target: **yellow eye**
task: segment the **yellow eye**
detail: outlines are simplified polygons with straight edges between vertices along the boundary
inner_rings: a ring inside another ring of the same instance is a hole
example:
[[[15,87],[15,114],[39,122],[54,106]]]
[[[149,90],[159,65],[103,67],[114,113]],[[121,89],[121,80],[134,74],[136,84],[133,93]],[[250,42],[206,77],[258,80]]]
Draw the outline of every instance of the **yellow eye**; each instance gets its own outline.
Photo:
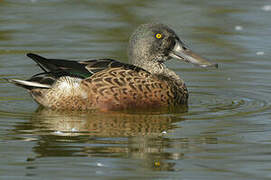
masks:
[[[158,33],[154,36],[158,39],[161,39],[162,38],[162,34]]]

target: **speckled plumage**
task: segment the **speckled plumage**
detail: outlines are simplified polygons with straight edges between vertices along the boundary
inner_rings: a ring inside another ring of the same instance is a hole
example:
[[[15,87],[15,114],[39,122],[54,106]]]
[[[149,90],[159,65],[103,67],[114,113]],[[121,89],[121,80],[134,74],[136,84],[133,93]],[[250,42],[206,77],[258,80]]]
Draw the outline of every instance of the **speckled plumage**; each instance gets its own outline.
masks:
[[[186,104],[188,93],[184,83],[178,84],[170,78],[164,77],[157,75],[153,75],[142,69],[138,68],[138,70],[131,69],[122,66],[122,67],[109,68],[96,73],[89,78],[82,79],[64,76],[58,79],[52,88],[34,88],[30,90],[30,93],[37,102],[43,106],[55,109],[87,110],[90,109],[113,110],[117,110],[131,108],[139,108],[158,107],[181,104]]]
[[[183,58],[179,53],[185,53],[189,51],[180,40],[173,30],[164,25],[151,23],[140,26],[131,37],[128,50],[130,64],[123,63],[110,59],[106,59],[83,61],[71,61],[55,59],[47,59],[31,53],[26,55],[35,61],[41,68],[44,72],[36,75],[25,81],[21,80],[11,79],[9,81],[28,90],[35,101],[45,107],[55,109],[84,110],[98,109],[103,110],[117,110],[137,108],[150,108],[167,107],[182,104],[186,104],[188,99],[188,91],[182,79],[174,72],[165,67],[164,62],[168,60],[172,57],[189,61],[189,58]],[[205,61],[201,61],[205,66],[210,65]],[[160,35],[156,36],[158,32]]]

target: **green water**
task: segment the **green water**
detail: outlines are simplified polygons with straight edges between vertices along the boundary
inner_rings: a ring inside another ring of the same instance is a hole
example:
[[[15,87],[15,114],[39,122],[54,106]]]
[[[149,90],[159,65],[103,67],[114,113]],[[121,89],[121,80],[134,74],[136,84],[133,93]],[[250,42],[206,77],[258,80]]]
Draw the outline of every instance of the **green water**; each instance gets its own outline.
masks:
[[[57,112],[39,109],[26,91],[0,79],[0,179],[11,180],[17,179],[24,180],[33,179],[37,180],[52,179],[70,180],[75,179],[204,179],[241,179],[271,179],[271,140],[270,136],[271,124],[271,60],[271,34],[271,2],[263,1],[223,0],[219,1],[195,0],[151,1],[129,0],[125,1],[57,0],[0,0],[0,78],[18,78],[25,79],[40,71],[33,61],[24,56],[26,52],[34,52],[51,58],[87,59],[108,57],[127,62],[126,48],[129,35],[140,24],[153,21],[169,24],[191,49],[219,64],[219,69],[203,69],[175,61],[168,62],[168,66],[184,79],[190,92],[189,107],[188,112],[169,113],[165,112],[139,113],[116,112],[112,113],[101,113]]]

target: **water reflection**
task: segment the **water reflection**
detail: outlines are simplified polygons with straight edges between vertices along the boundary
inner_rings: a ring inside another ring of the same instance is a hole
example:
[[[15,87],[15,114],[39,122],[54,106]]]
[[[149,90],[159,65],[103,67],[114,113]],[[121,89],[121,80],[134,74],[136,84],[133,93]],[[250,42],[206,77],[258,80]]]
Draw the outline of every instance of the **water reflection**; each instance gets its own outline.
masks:
[[[33,141],[32,152],[36,155],[27,158],[26,160],[32,168],[36,168],[34,162],[40,162],[40,159],[51,157],[65,157],[64,161],[70,162],[70,157],[85,157],[87,162],[94,158],[129,159],[129,163],[134,162],[130,160],[138,161],[139,167],[153,171],[182,171],[181,167],[176,165],[177,160],[193,159],[198,157],[198,153],[205,152],[205,148],[198,145],[202,144],[218,144],[216,137],[211,137],[207,134],[199,137],[188,137],[190,136],[179,137],[171,134],[176,130],[181,128],[179,124],[185,120],[182,116],[182,112],[175,114],[162,114],[157,112],[147,113],[138,113],[116,112],[112,113],[90,112],[92,113],[55,111],[47,109],[39,108],[29,119],[28,123],[18,123],[15,127],[14,134],[30,134],[35,134],[36,138],[29,139],[26,141]],[[96,169],[102,166],[109,166],[107,162],[100,163],[99,161],[94,161]],[[191,154],[186,157],[186,153]],[[133,167],[130,163],[129,168]],[[195,153],[194,156],[191,152]]]
[[[134,114],[122,112],[112,112],[108,113],[98,112],[87,112],[65,111],[57,111],[43,108],[39,108],[32,116],[31,121],[35,127],[39,128],[44,131],[44,130],[49,131],[57,135],[73,136],[82,135],[92,135],[105,137],[130,136],[139,136],[154,135],[159,134],[172,128],[171,124],[177,121],[181,121],[182,119],[167,115],[161,115],[160,112],[156,112],[134,113]],[[188,108],[183,108],[185,109],[180,109],[181,111],[186,112]]]
[[[137,159],[143,160],[141,165],[145,168],[161,171],[176,171],[174,162],[167,162],[171,159],[181,159],[184,154],[177,152],[172,153],[164,151],[168,148],[172,148],[171,139],[167,137],[168,133],[176,128],[175,123],[185,120],[181,116],[180,111],[178,117],[166,114],[162,114],[158,112],[146,113],[133,113],[117,112],[109,113],[93,112],[89,113],[65,111],[57,111],[40,108],[30,117],[30,122],[17,125],[15,130],[16,134],[20,132],[32,133],[37,135],[36,142],[32,149],[36,156],[27,158],[28,163],[38,159],[50,156],[65,157],[77,156],[82,157],[119,157]],[[187,111],[187,108],[181,111]]]

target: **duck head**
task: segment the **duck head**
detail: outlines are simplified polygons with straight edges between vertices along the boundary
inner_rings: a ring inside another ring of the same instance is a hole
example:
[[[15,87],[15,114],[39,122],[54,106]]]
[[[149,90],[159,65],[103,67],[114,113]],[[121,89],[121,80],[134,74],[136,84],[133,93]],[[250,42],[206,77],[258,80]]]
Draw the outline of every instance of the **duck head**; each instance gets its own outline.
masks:
[[[130,60],[132,64],[139,66],[143,68],[148,64],[162,64],[168,60],[173,58],[179,60],[191,63],[197,65],[201,67],[218,67],[218,65],[212,63],[193,52],[188,48],[172,29],[167,26],[163,24],[153,23],[145,24],[138,27],[135,31],[130,38],[128,50],[129,61]]]

